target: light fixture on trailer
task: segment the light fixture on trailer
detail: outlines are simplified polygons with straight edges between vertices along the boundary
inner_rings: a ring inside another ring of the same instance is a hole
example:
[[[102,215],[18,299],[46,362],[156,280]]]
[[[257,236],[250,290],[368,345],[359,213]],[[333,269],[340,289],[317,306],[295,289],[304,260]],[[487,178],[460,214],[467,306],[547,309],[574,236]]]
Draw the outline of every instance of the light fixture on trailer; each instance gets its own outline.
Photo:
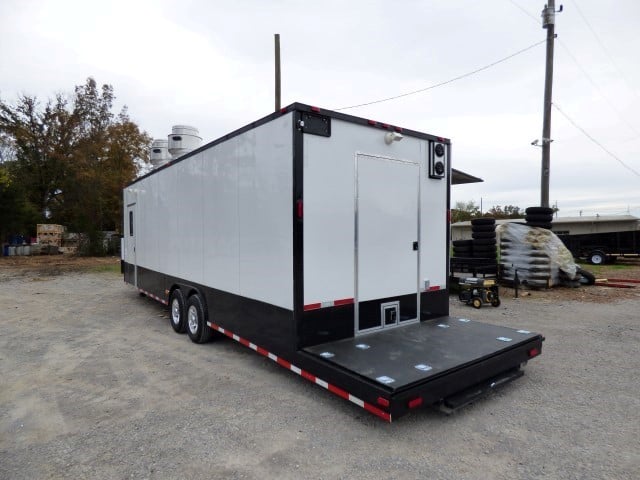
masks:
[[[404,138],[403,135],[397,132],[389,132],[385,134],[385,143],[389,145],[393,142],[396,141],[400,141]]]

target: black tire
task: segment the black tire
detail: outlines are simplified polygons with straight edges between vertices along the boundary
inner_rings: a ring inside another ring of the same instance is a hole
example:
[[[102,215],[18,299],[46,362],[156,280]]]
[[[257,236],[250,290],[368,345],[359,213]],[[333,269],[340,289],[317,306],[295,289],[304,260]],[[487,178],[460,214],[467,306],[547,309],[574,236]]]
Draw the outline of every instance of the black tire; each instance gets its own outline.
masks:
[[[553,221],[553,215],[533,214],[525,216],[525,221],[528,222],[536,222],[549,223]]]
[[[479,245],[474,248],[473,251],[474,254],[479,253],[497,253],[497,248],[495,244],[493,245]]]
[[[194,343],[201,344],[209,342],[213,335],[213,331],[207,324],[207,315],[202,300],[198,294],[193,294],[187,301],[186,308],[187,332],[190,338]]]
[[[473,225],[472,228],[472,232],[495,232],[495,224],[491,224],[487,225]]]
[[[479,297],[473,297],[471,302],[473,307],[477,309],[480,309],[482,306],[482,299]]]
[[[549,288],[549,283],[546,279],[545,281],[539,280],[533,280],[529,279],[527,280],[521,281],[522,284],[532,288],[536,288],[545,289]]]
[[[531,274],[532,278],[533,276],[537,276],[542,278],[546,278],[551,276],[551,271],[549,267],[532,267],[527,271]]]
[[[496,239],[494,238],[477,238],[479,239],[474,239],[473,249],[479,246],[495,246],[496,244]]]
[[[550,261],[548,257],[546,255],[543,259],[542,257],[536,258],[531,258],[528,260],[528,264],[534,266],[549,266]]]
[[[474,232],[472,233],[472,237],[474,240],[479,239],[495,239],[496,235],[495,231],[490,231],[492,232]]]
[[[494,258],[494,260],[497,256],[497,252],[494,250],[483,250],[479,251],[474,251],[473,256],[473,257],[488,258]]]
[[[552,208],[548,207],[543,207],[536,206],[532,207],[529,207],[525,209],[525,214],[528,215],[552,215],[554,212]]]
[[[577,288],[581,287],[581,280],[566,280],[560,283],[562,285],[569,288]]]
[[[499,298],[495,298],[491,300],[491,305],[494,307],[499,307],[501,303],[501,302]]]
[[[452,245],[455,247],[470,247],[472,244],[472,240],[454,240],[453,242],[452,240]]]
[[[584,285],[594,285],[595,283],[596,277],[592,273],[581,268],[578,268],[577,271],[581,276],[580,283]]]
[[[471,222],[472,226],[485,225],[495,225],[495,218],[485,217],[480,218],[472,219]]]
[[[536,222],[534,223],[527,223],[527,226],[532,227],[542,228],[544,229],[551,230],[552,228],[552,224],[550,223],[546,223]]]
[[[607,258],[605,253],[599,250],[596,250],[589,253],[588,258],[589,263],[593,264],[594,265],[601,265],[605,263],[606,263],[606,258]]]
[[[171,294],[169,300],[169,315],[170,323],[174,331],[181,334],[186,332],[187,325],[186,318],[186,313],[184,297],[180,289],[176,288]]]

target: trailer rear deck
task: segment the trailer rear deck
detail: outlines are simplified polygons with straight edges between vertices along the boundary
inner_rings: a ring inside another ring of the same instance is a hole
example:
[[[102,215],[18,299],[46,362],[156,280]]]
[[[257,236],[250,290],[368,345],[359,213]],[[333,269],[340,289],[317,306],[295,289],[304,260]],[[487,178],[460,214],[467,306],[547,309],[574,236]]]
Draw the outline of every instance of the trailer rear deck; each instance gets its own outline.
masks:
[[[520,367],[520,360],[509,353],[524,348],[538,348],[538,354],[543,337],[533,332],[488,324],[461,318],[443,317],[397,328],[387,329],[368,334],[309,347],[303,350],[324,360],[376,383],[393,395],[442,378],[457,372],[472,368],[478,382],[498,373],[495,369],[496,362],[487,360],[504,359],[504,371]],[[482,364],[490,364],[491,368],[483,369]]]

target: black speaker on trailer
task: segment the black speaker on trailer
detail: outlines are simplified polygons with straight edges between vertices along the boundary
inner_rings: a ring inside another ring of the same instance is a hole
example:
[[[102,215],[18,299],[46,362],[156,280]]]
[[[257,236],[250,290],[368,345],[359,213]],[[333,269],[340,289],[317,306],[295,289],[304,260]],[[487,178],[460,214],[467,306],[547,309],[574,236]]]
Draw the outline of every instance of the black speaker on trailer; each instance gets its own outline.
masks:
[[[437,179],[441,179],[445,178],[447,167],[447,145],[440,142],[430,142],[429,157],[429,178]]]

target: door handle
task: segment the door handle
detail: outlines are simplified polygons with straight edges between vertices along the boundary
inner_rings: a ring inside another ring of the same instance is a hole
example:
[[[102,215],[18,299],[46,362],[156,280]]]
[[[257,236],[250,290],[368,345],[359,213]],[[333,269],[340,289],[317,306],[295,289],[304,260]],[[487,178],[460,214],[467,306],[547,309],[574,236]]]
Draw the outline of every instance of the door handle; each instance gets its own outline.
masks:
[[[418,251],[419,249],[419,243],[416,241],[414,241],[413,244],[413,249],[414,251]]]

